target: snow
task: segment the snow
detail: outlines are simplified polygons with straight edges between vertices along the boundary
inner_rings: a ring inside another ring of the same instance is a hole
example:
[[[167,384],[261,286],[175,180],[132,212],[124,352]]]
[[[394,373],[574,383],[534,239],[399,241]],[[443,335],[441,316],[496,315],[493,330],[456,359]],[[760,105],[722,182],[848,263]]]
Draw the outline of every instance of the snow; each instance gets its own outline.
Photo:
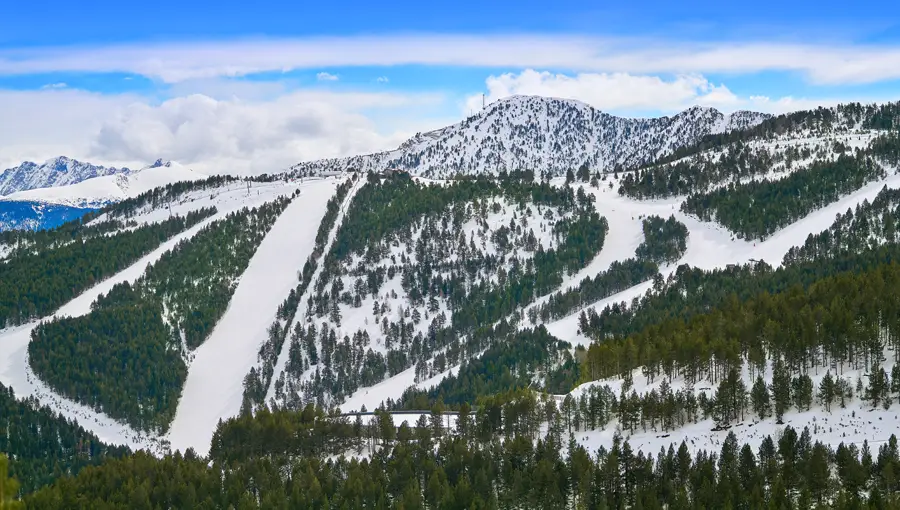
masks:
[[[137,196],[152,189],[176,182],[205,179],[207,175],[188,169],[177,163],[149,167],[130,173],[122,173],[92,178],[68,185],[20,191],[6,196],[2,200],[14,200],[44,202],[78,207],[95,206]]]
[[[609,220],[611,235],[616,224],[625,223],[640,235],[639,215],[658,215],[665,218],[672,215],[687,226],[690,233],[685,254],[678,262],[659,268],[663,277],[668,278],[681,263],[707,270],[726,267],[730,264],[743,264],[752,260],[763,260],[774,267],[780,266],[785,254],[793,247],[803,244],[810,234],[817,234],[831,226],[836,217],[866,200],[871,202],[885,185],[891,188],[900,187],[900,174],[895,174],[871,183],[829,205],[810,214],[762,241],[747,241],[737,238],[723,227],[711,222],[704,222],[679,211],[681,199],[671,199],[640,201],[618,195],[616,186],[611,190],[602,184],[599,189],[584,186],[585,191],[595,194],[597,211]],[[587,346],[590,342],[588,338],[577,333],[580,310],[571,315],[547,324],[548,331],[559,338],[574,344]],[[652,282],[645,282],[585,307],[600,310],[615,302],[630,302],[633,298],[641,296],[652,287]],[[603,257],[607,260],[622,260],[634,256],[633,240],[629,242],[617,242],[606,245],[598,258]],[[604,269],[596,260],[578,275],[579,279],[588,275],[588,268],[594,267],[598,273]],[[579,280],[572,279],[571,284],[577,284]]]
[[[360,188],[364,186],[365,180],[361,178],[351,187],[344,199],[332,229],[328,237],[323,250],[323,257],[329,252],[336,237],[337,231],[342,222],[348,206]],[[308,299],[315,287],[315,283],[320,278],[324,265],[320,257],[315,271],[311,277],[311,284],[307,288],[300,300],[293,322],[287,326],[288,331],[292,331],[297,321],[304,320],[308,306]],[[267,393],[266,402],[274,398],[274,389],[275,383],[285,369],[289,355],[290,341],[289,336],[283,344],[276,363]],[[297,267],[302,269],[305,259]],[[314,227],[318,229],[318,224]]]
[[[73,184],[85,180],[101,176],[130,173],[131,169],[125,168],[104,167],[63,157],[57,157],[40,164],[25,162],[18,166],[0,172],[0,196],[7,195],[26,190]]]
[[[0,330],[0,382],[13,388],[18,398],[33,396],[42,404],[68,418],[77,420],[80,425],[97,435],[103,441],[110,444],[123,444],[135,449],[145,449],[157,453],[164,451],[160,439],[137,432],[129,426],[55,393],[34,375],[28,362],[27,348],[31,332],[41,321],[35,321],[21,326]],[[155,262],[166,252],[170,250],[182,240],[191,238],[207,225],[224,217],[229,213],[247,206],[255,206],[293,192],[296,186],[281,182],[268,184],[263,193],[246,195],[244,201],[221,204],[218,213],[168,240],[124,270],[90,288],[61,307],[52,317],[80,317],[90,312],[90,306],[100,294],[107,294],[115,284],[134,281],[139,278],[150,264]]]
[[[624,439],[629,439],[632,449],[655,455],[661,447],[666,448],[672,443],[676,449],[684,440],[692,453],[701,450],[718,452],[729,432],[734,432],[739,444],[747,443],[756,450],[764,438],[770,436],[776,441],[785,427],[790,426],[799,434],[808,426],[814,440],[835,447],[841,443],[861,445],[866,439],[872,446],[887,441],[891,435],[900,432],[900,406],[894,404],[887,411],[880,407],[873,409],[871,404],[863,401],[855,390],[857,377],[867,384],[866,370],[855,370],[846,365],[844,369],[832,370],[830,375],[848,380],[854,389],[854,397],[841,409],[839,401],[832,404],[830,413],[816,402],[808,411],[801,412],[792,407],[784,416],[783,425],[778,425],[773,416],[761,421],[750,410],[728,430],[713,431],[715,424],[712,419],[691,423],[667,432],[639,429],[630,434],[619,427],[617,420],[611,420],[604,429],[575,431],[576,440],[592,452],[602,446],[609,449],[617,429]],[[664,377],[657,377],[654,383],[648,384],[640,369],[633,371],[633,389],[640,395],[659,388]],[[591,386],[608,386],[618,398],[623,380],[616,378],[583,384],[572,391],[573,397],[577,397]],[[695,395],[705,391],[708,397],[713,397],[717,386],[707,381],[698,381],[694,386]],[[820,366],[817,370],[811,368],[808,374],[813,381],[814,395],[827,370]],[[749,390],[754,382],[745,363],[740,376]],[[894,364],[892,351],[884,351],[888,361],[881,365],[889,374]],[[677,378],[671,382],[671,391],[678,391],[685,387],[683,379]],[[771,362],[763,376],[767,386],[772,384]]]
[[[360,411],[364,405],[369,412],[375,410],[388,399],[398,400],[408,388],[413,387],[423,390],[427,390],[437,385],[447,376],[454,375],[458,372],[459,366],[455,366],[419,383],[415,383],[415,366],[403,371],[373,386],[360,389],[348,398],[338,407],[345,413]]]
[[[253,256],[236,289],[225,314],[206,341],[194,351],[186,382],[168,438],[174,449],[183,450],[192,447],[202,456],[208,452],[212,436],[219,420],[239,414],[243,392],[243,379],[255,362],[258,349],[267,338],[267,327],[274,321],[277,308],[296,284],[294,276],[313,250],[318,226],[324,216],[327,202],[335,192],[336,181],[326,181],[313,181],[300,186],[301,193],[280,216]]]
[[[631,166],[648,162],[699,140],[705,135],[756,125],[770,116],[763,114],[741,111],[727,116],[711,108],[693,107],[674,116],[649,119],[616,117],[602,112],[580,101],[536,96],[513,96],[490,104],[482,111],[459,123],[412,137],[395,150],[360,156],[304,162],[293,166],[291,170],[307,173],[354,169],[379,172],[392,168],[408,170],[420,176],[446,178],[456,175],[497,174],[502,170],[513,171],[524,169],[546,170],[558,176],[587,162],[592,170],[610,170],[617,164]]]

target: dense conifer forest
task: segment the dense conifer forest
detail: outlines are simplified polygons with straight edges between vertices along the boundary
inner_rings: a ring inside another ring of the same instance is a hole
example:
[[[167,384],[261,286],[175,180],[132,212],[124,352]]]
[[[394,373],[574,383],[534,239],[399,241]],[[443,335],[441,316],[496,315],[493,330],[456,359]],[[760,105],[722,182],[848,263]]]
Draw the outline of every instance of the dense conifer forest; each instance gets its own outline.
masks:
[[[763,239],[821,207],[838,200],[840,196],[856,190],[871,181],[886,177],[884,169],[870,157],[858,152],[856,156],[842,156],[831,162],[816,162],[779,180],[762,180],[723,187],[708,193],[690,195],[681,207],[682,211],[696,215],[704,221],[716,221],[744,239]]]
[[[31,492],[52,482],[62,476],[74,475],[87,466],[96,466],[107,460],[132,454],[127,448],[107,445],[73,421],[52,412],[49,408],[39,406],[33,399],[17,400],[13,390],[0,384],[0,451],[10,457],[9,474],[18,480],[23,493]],[[0,470],[0,478],[8,474]]]
[[[617,435],[610,448],[589,451],[575,443],[574,413],[559,408],[556,403],[526,391],[509,393],[481,400],[477,409],[464,405],[449,429],[439,406],[413,423],[395,423],[391,414],[377,412],[367,424],[331,416],[310,406],[301,411],[259,412],[254,418],[242,417],[220,424],[209,460],[188,451],[158,459],[140,453],[85,469],[23,498],[29,508],[63,509],[112,508],[302,508],[495,509],[503,508],[592,509],[619,508],[898,508],[900,456],[895,436],[879,446],[843,444],[833,448],[814,440],[813,431],[786,428],[779,437],[766,437],[757,448],[742,444],[730,433],[717,451],[692,452],[684,442],[653,453],[636,451],[627,440]],[[328,452],[345,449],[352,452],[377,451],[361,459],[328,456]]]

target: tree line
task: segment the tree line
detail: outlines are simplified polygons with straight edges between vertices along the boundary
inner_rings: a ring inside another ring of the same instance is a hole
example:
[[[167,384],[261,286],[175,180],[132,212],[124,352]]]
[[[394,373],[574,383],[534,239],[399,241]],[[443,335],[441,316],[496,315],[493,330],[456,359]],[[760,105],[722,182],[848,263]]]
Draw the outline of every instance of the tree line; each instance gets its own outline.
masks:
[[[667,320],[626,337],[604,338],[589,347],[582,374],[585,381],[623,375],[642,366],[649,379],[664,374],[667,378],[681,377],[690,382],[696,382],[705,378],[715,381],[732,369],[739,369],[745,361],[751,368],[751,373],[764,371],[768,361],[782,359],[793,373],[805,373],[809,370],[849,364],[858,370],[882,359],[885,346],[897,347],[900,327],[893,318],[900,303],[888,290],[900,280],[900,266],[891,262],[860,273],[845,273],[823,279],[806,288],[796,285],[776,295],[764,293],[743,302],[733,295],[712,311],[683,320]],[[605,333],[588,328],[587,334],[601,339]]]
[[[22,494],[32,492],[64,476],[74,476],[86,467],[99,465],[108,459],[121,457],[132,454],[129,448],[104,444],[97,437],[80,426],[74,421],[54,412],[48,407],[39,405],[33,397],[18,401],[12,389],[0,384],[0,455],[5,454],[9,459],[8,474],[19,481]],[[0,469],[0,478],[8,473]],[[0,498],[4,492],[0,489]]]
[[[336,419],[334,430],[350,444],[356,437],[374,446],[374,452],[361,458],[325,455],[335,441],[316,431],[325,429],[323,412],[308,408],[291,418],[280,411],[220,424],[215,452],[209,460],[189,451],[158,459],[139,453],[82,470],[24,497],[27,506],[38,508],[252,508],[493,509],[519,507],[574,509],[641,508],[659,509],[728,508],[898,508],[900,453],[894,436],[875,450],[868,444],[840,444],[835,448],[814,440],[812,431],[786,427],[780,436],[764,438],[758,447],[739,443],[734,433],[728,433],[718,451],[692,451],[686,443],[661,448],[657,453],[635,450],[627,440],[616,434],[610,444],[593,450],[578,443],[573,434],[566,434],[566,419],[553,400],[539,399],[527,392],[482,399],[477,410],[465,406],[452,429],[446,427],[439,405],[413,423],[395,424],[390,414],[380,413],[367,425]],[[318,455],[293,454],[307,449],[319,451]]]

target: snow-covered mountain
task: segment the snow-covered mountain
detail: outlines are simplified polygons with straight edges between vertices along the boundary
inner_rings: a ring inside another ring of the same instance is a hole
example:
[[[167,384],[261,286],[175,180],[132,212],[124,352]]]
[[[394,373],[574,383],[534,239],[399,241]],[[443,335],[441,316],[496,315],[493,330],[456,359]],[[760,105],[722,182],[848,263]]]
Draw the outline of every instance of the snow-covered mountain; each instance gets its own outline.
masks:
[[[73,184],[27,190],[14,193],[0,200],[5,201],[21,201],[63,205],[74,207],[99,207],[110,202],[115,202],[138,195],[146,191],[175,182],[203,179],[209,176],[184,167],[177,163],[158,160],[153,164],[141,169],[101,176],[80,181]]]
[[[78,183],[91,178],[113,175],[126,175],[132,171],[126,168],[105,167],[64,157],[57,157],[40,164],[29,162],[25,162],[16,167],[7,169],[0,173],[0,196],[10,195],[20,191],[68,185]]]
[[[674,116],[646,119],[619,117],[604,113],[580,101],[534,96],[514,96],[490,104],[481,112],[461,122],[438,130],[418,134],[394,150],[359,156],[303,162],[290,168],[303,174],[354,169],[365,171],[404,170],[423,177],[438,178],[461,174],[467,175],[522,170],[548,171],[558,175],[587,163],[591,169],[611,170],[617,166],[629,167],[646,163],[696,141],[706,135],[751,127],[770,117],[766,114],[744,111],[726,115],[712,108],[695,106]]]

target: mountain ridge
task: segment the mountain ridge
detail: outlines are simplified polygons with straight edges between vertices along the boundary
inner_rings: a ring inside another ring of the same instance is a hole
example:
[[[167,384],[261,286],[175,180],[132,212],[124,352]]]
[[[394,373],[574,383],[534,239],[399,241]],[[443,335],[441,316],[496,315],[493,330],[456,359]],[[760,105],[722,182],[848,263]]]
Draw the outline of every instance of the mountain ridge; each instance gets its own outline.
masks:
[[[608,171],[647,163],[700,140],[703,136],[751,127],[771,117],[767,114],[741,110],[726,115],[711,107],[694,106],[675,115],[656,118],[624,118],[603,112],[581,101],[537,96],[512,96],[490,104],[481,112],[455,124],[415,135],[395,149],[363,155],[307,161],[292,166],[290,170],[300,175],[351,170],[369,171],[402,170],[424,177],[444,178],[456,175],[496,174],[519,170],[544,169],[553,176],[586,164],[593,169]]]
[[[120,174],[128,174],[134,171],[126,167],[118,168],[92,164],[64,156],[48,159],[40,164],[29,161],[26,161],[15,167],[9,168],[0,173],[0,196],[7,196],[17,192],[75,184],[91,178]]]

